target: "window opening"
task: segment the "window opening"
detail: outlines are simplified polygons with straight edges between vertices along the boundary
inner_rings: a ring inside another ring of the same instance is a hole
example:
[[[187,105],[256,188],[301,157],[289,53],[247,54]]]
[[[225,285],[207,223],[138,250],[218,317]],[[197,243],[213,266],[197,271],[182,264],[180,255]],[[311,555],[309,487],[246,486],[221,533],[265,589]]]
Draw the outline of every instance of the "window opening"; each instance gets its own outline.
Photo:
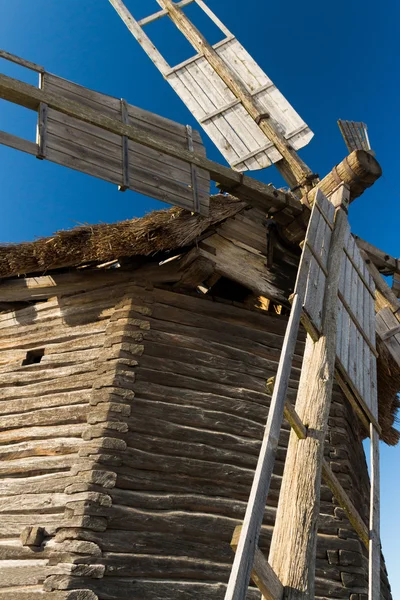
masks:
[[[40,363],[43,356],[44,356],[45,350],[43,349],[37,349],[33,350],[28,350],[25,358],[22,363],[22,366],[36,364]]]

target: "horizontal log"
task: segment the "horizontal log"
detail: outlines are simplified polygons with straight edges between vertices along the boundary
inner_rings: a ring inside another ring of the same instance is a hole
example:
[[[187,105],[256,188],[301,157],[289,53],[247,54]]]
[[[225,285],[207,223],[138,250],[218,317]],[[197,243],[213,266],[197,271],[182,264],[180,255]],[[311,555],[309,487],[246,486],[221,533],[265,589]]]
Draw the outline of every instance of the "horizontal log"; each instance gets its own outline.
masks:
[[[2,460],[12,460],[37,456],[45,456],[66,455],[74,453],[77,453],[82,443],[81,439],[77,438],[68,438],[60,437],[56,440],[36,441],[26,441],[14,444],[1,446],[1,452]]]
[[[41,440],[52,439],[62,437],[76,437],[80,438],[83,430],[86,424],[83,422],[78,424],[63,424],[60,426],[46,426],[40,427],[28,426],[25,428],[20,428],[2,431],[0,431],[0,444],[4,444],[20,442],[37,439]]]
[[[171,582],[162,580],[131,578],[105,578],[100,581],[82,578],[69,578],[65,576],[55,576],[50,583],[60,589],[79,589],[83,586],[90,588],[103,600],[115,600],[116,596],[120,600],[176,600],[179,596],[179,600],[220,600],[225,593],[226,585],[222,583],[215,583],[180,581]],[[259,600],[259,592],[254,589],[250,589],[246,600]]]
[[[49,394],[41,397],[27,398],[22,404],[19,399],[15,400],[2,400],[0,403],[0,415],[9,415],[17,413],[21,414],[22,413],[29,412],[36,409],[40,409],[65,406],[70,406],[78,404],[89,404],[91,395],[91,390],[78,390],[78,391],[55,394]]]
[[[61,427],[64,424],[69,424],[78,423],[86,421],[88,409],[88,404],[81,405],[77,405],[40,409],[25,413],[3,416],[0,425],[0,429],[4,430],[29,426],[57,425]]]

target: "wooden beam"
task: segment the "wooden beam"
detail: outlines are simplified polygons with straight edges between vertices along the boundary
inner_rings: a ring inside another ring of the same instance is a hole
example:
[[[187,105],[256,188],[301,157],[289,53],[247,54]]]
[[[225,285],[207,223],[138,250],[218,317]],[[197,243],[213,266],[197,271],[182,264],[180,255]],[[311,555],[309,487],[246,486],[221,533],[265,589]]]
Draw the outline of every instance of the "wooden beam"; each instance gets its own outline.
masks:
[[[282,585],[275,573],[259,548],[257,546],[255,553],[253,568],[251,574],[251,578],[263,595],[263,600],[282,600],[284,590]],[[232,549],[236,552],[242,528],[240,524],[235,529],[232,537],[231,544]]]
[[[53,109],[85,122],[122,136],[126,136],[133,141],[158,151],[178,158],[206,170],[210,173],[210,177],[232,191],[236,196],[248,202],[252,205],[267,211],[273,208],[283,211],[285,215],[293,218],[302,213],[303,209],[300,203],[289,193],[282,191],[236,172],[229,168],[209,160],[203,156],[178,147],[134,125],[128,125],[81,104],[69,100],[61,95],[50,92],[45,89],[40,89],[2,74],[0,74],[0,98],[7,100],[35,111],[39,109],[40,103],[46,104]],[[279,223],[279,214],[275,217]]]
[[[350,191],[350,202],[358,197],[376,181],[381,176],[382,172],[381,168],[377,160],[364,150],[356,150],[346,157],[325,177],[321,180],[313,190],[303,197],[303,212],[291,223],[286,225],[284,231],[285,236],[291,243],[298,243],[304,239],[310,215],[310,208],[314,202],[316,192],[318,188],[328,197],[341,183],[345,183]]]
[[[298,184],[304,187],[308,181],[308,189],[311,188],[312,171],[302,160],[290,144],[274,125],[269,117],[265,115],[265,109],[261,107],[242,82],[218,54],[186,16],[180,8],[170,0],[157,0],[158,4],[169,13],[170,18],[198,52],[203,55],[228,87],[242,103],[244,107],[270,141],[273,143],[283,158],[282,162],[284,166],[282,173],[290,186]]]
[[[315,564],[317,533],[317,524],[319,513],[321,475],[325,440],[328,423],[336,357],[337,295],[347,219],[344,209],[338,207],[328,260],[327,294],[325,293],[322,323],[322,336],[314,343],[308,335],[295,409],[301,420],[308,428],[308,436],[304,439],[298,439],[295,433],[291,433],[280,494],[276,520],[270,550],[269,562],[286,589],[286,600],[310,600],[314,598]],[[346,197],[346,187],[342,186],[331,200],[334,205],[340,204]]]
[[[359,513],[352,502],[337,478],[334,474],[326,460],[323,458],[322,465],[322,476],[324,480],[345,512],[350,522],[359,536],[364,545],[368,550],[369,544],[369,532],[368,528],[362,519]]]
[[[380,270],[386,275],[393,274],[400,274],[400,261],[362,239],[358,236],[354,236],[355,239],[360,250],[364,251],[368,259]]]
[[[350,189],[350,196],[349,201],[352,201],[361,195],[368,187],[372,186],[375,182],[382,174],[382,170],[377,160],[368,152],[364,150],[355,150],[331,170],[311,191],[307,193],[303,200],[310,205],[313,204],[317,188],[321,190],[328,197],[343,181]]]
[[[36,156],[38,149],[38,145],[35,143],[30,141],[8,133],[0,130],[0,143],[7,146],[29,154]]]
[[[28,61],[15,55],[0,49],[0,58],[4,59],[39,73],[44,73],[44,67],[38,65],[30,61]]]
[[[379,435],[372,423],[371,425],[371,436],[370,455],[371,477],[370,506],[370,518],[369,527],[370,533],[369,556],[369,592],[368,596],[369,600],[380,600],[380,585],[381,581],[380,568],[381,556],[380,533],[380,466],[379,443]]]

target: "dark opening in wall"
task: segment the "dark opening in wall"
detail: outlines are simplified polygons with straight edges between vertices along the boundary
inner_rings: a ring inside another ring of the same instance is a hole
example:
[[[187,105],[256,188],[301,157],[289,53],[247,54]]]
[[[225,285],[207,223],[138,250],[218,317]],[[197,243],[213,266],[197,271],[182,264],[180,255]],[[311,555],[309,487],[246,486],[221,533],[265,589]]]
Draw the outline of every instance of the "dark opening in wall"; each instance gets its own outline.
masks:
[[[27,352],[26,357],[22,362],[22,366],[36,364],[40,363],[43,356],[44,356],[45,350],[43,349],[34,349],[36,350],[31,350]]]

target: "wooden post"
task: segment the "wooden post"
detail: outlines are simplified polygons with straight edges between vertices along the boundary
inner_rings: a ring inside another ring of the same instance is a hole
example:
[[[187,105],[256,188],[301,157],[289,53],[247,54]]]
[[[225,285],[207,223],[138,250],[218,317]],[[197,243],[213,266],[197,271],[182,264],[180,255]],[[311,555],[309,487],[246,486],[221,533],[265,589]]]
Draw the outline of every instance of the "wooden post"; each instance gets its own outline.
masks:
[[[380,600],[380,557],[381,553],[380,544],[380,475],[379,452],[379,435],[372,423],[370,426],[370,469],[371,473],[370,512],[370,520],[369,565],[369,592],[368,596],[369,600]]]
[[[273,393],[263,440],[244,519],[230,576],[226,593],[225,600],[244,600],[246,597],[260,530],[264,514],[265,506],[270,484],[283,416],[288,384],[300,321],[303,299],[301,295],[295,294],[290,316],[285,335]]]
[[[299,439],[293,431],[291,433],[269,559],[271,566],[285,587],[285,600],[314,600],[314,589],[317,527],[323,453],[328,421],[335,367],[339,277],[347,218],[346,212],[342,207],[348,197],[348,189],[342,184],[330,199],[337,209],[328,262],[328,275],[323,312],[321,337],[314,343],[309,335],[307,339],[296,405],[296,411],[307,429],[307,439]]]
[[[281,133],[276,129],[263,108],[258,106],[257,100],[253,98],[242,82],[238,79],[234,73],[186,16],[182,10],[170,0],[157,0],[158,4],[167,11],[171,19],[196,50],[203,55],[228,87],[242,103],[247,111],[267,137],[275,146],[283,158],[282,163],[281,173],[291,187],[299,185],[307,190],[311,189],[313,177],[311,169],[303,162],[294,149]],[[114,5],[116,0],[110,0]],[[278,169],[280,166],[277,162]]]

